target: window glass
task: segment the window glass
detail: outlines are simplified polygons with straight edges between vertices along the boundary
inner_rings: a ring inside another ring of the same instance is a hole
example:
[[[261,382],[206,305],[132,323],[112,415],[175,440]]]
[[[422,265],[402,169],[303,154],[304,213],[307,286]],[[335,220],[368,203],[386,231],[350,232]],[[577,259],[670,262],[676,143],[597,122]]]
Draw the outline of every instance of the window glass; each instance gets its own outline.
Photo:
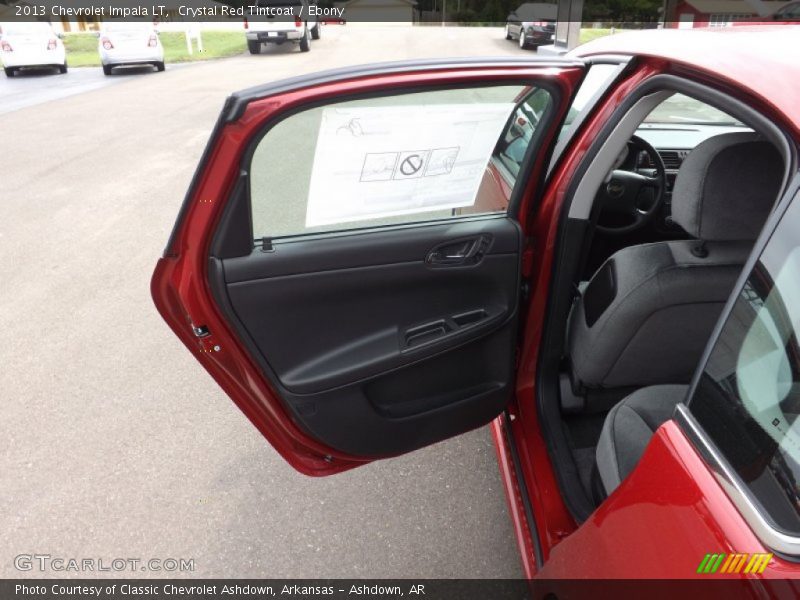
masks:
[[[493,154],[493,158],[497,160],[506,170],[506,177],[512,183],[516,180],[528,147],[541,119],[549,106],[550,96],[544,89],[534,89],[519,102]]]
[[[745,127],[743,123],[722,111],[701,101],[677,92],[662,102],[645,118],[644,123],[650,124],[697,125],[711,125]]]
[[[541,88],[517,85],[500,85],[423,92],[342,102],[306,110],[287,117],[268,130],[255,149],[249,169],[254,238],[275,237],[452,218],[456,214],[505,211],[521,160],[552,98]],[[493,172],[499,162],[511,173],[510,186],[500,186]]]
[[[784,217],[738,297],[710,356],[690,405],[693,414],[779,528],[800,535],[800,393],[800,348],[797,336],[800,319],[800,205],[797,199]]]
[[[619,66],[616,64],[597,64],[590,67],[580,87],[576,93],[565,120],[561,133],[563,135],[570,127],[575,120],[588,105],[593,104],[597,96],[607,88],[612,78],[616,76],[619,71]]]
[[[595,106],[600,97],[608,88],[620,71],[620,66],[616,64],[598,64],[590,66],[578,90],[575,95],[558,135],[558,142],[551,159],[550,170],[561,156],[580,125],[588,114],[588,110]]]

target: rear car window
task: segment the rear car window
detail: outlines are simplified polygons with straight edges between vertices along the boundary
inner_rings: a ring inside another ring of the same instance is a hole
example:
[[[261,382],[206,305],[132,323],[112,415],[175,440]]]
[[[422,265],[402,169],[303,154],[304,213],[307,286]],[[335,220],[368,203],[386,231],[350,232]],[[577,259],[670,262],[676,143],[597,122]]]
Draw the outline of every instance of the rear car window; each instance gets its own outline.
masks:
[[[797,334],[800,323],[800,220],[800,203],[796,200],[787,212],[739,294],[708,360],[689,406],[694,416],[731,465],[776,528],[795,535],[800,534],[800,398],[800,350]]]
[[[403,94],[333,103],[292,114],[269,129],[255,147],[249,167],[250,192],[254,239],[261,239],[446,219],[462,215],[505,212],[523,160],[553,100],[549,92],[536,86],[498,85]]]

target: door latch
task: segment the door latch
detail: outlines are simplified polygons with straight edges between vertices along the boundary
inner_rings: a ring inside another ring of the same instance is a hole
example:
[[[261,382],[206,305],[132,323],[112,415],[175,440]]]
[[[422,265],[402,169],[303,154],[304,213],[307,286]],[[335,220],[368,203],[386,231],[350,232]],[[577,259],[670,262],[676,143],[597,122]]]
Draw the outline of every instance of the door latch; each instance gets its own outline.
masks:
[[[200,338],[209,337],[210,333],[207,326],[203,325],[199,326],[195,326],[194,324],[190,324],[195,337]]]
[[[470,238],[442,244],[430,251],[426,257],[425,261],[428,265],[437,267],[452,266],[464,266],[473,265],[479,263],[491,245],[492,239],[490,235],[481,235],[474,238]]]

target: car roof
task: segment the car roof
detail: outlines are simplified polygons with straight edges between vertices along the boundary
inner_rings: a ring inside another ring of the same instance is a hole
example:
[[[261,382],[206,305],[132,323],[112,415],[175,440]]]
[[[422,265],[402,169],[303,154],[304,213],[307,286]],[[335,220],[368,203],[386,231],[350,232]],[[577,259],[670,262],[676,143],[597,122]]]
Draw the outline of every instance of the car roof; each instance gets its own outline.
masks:
[[[567,56],[580,57],[602,54],[618,54],[660,57],[673,62],[682,63],[730,81],[734,86],[746,88],[785,115],[800,133],[800,25],[762,25],[712,28],[645,30],[609,36],[590,42],[575,49]]]

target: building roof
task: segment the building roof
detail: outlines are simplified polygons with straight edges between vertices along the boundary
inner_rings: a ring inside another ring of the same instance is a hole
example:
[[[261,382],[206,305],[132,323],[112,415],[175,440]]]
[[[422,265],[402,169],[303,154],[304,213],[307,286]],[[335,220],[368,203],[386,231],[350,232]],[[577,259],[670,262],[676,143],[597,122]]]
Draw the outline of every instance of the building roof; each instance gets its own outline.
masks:
[[[680,63],[711,74],[719,79],[726,80],[736,87],[745,87],[753,94],[788,117],[794,126],[796,135],[800,133],[800,35],[800,25],[764,25],[735,27],[649,30],[632,32],[604,37],[576,48],[567,56],[578,57],[602,54],[618,54],[660,57],[675,63]]]
[[[786,1],[763,0],[758,2],[743,0],[684,0],[684,2],[699,12],[710,15],[713,14],[732,14],[765,15],[770,14],[788,4],[788,0]]]

